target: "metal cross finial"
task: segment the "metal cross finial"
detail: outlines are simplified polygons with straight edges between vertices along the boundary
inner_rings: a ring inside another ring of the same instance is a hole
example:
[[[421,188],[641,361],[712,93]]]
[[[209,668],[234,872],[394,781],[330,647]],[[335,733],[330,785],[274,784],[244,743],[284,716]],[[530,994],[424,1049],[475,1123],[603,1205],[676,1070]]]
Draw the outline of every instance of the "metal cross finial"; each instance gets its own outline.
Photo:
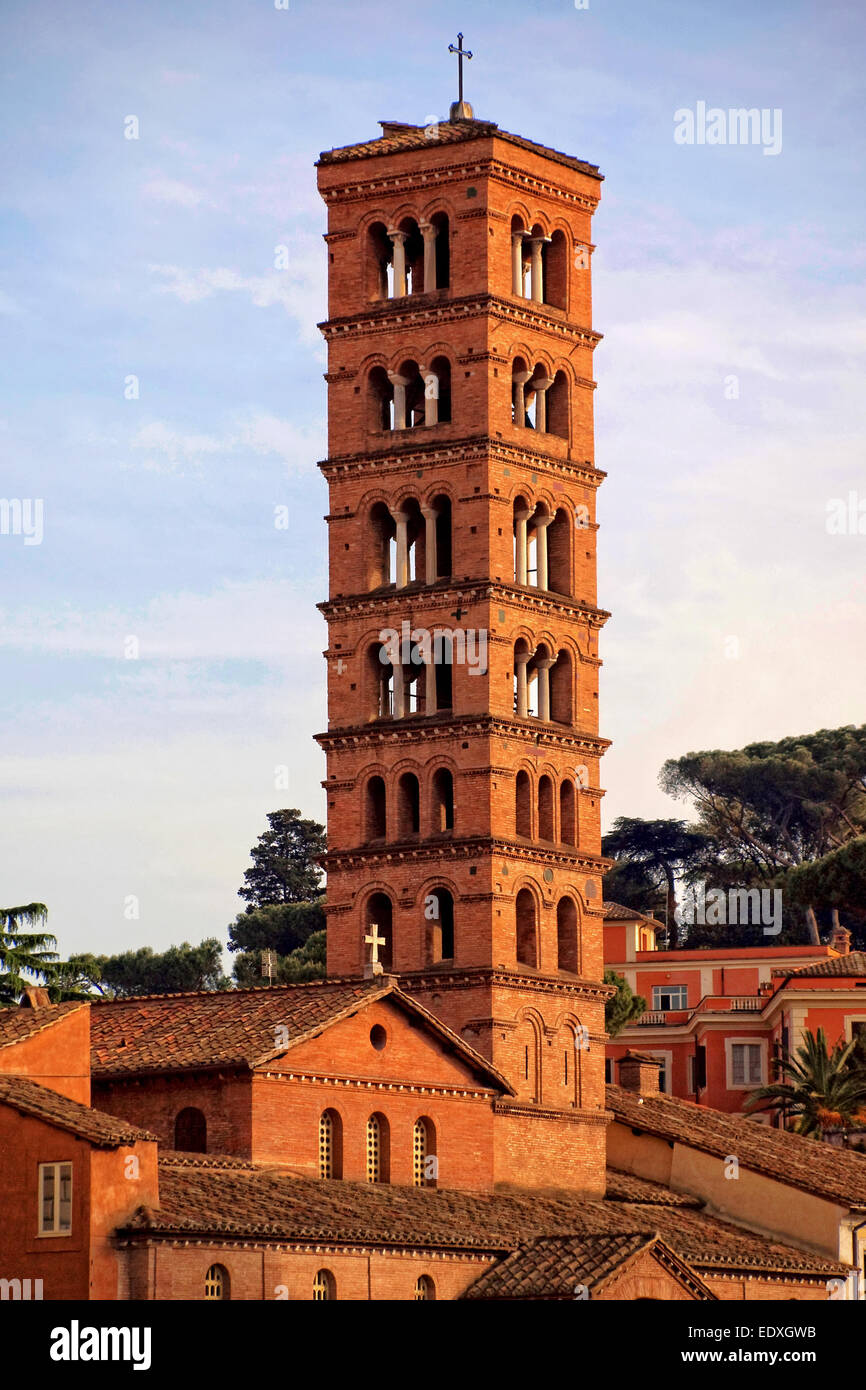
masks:
[[[456,47],[452,44],[449,45],[449,52],[458,54],[459,102],[463,104],[463,58],[472,59],[473,55],[471,51],[462,49],[463,33],[458,33],[458,44]]]

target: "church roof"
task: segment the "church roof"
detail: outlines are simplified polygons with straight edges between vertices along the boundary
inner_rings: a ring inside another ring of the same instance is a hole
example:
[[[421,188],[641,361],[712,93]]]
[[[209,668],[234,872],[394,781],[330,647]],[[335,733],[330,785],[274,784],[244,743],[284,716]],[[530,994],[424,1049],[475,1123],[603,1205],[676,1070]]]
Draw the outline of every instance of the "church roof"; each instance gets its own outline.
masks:
[[[209,991],[138,997],[94,1003],[91,1014],[92,1076],[96,1079],[133,1074],[162,1074],[179,1071],[224,1068],[251,1070],[278,1057],[377,1000],[386,998],[418,1020],[482,1079],[483,1084],[512,1095],[514,1089],[492,1065],[424,1007],[398,988],[395,977],[382,975],[369,980],[354,977],[242,990]]]
[[[51,1026],[60,1019],[84,1006],[85,1001],[70,1001],[65,1003],[39,1008],[12,1006],[0,1009],[0,1048],[16,1044]]]
[[[139,1140],[156,1141],[156,1136],[114,1116],[93,1109],[23,1077],[0,1074],[0,1104],[8,1105],[22,1115],[33,1117],[88,1141],[96,1148],[115,1148],[132,1144]]]
[[[265,1240],[322,1240],[344,1245],[367,1245],[506,1254],[541,1236],[591,1237],[641,1234],[643,1238],[660,1237],[678,1257],[702,1274],[713,1271],[780,1272],[816,1279],[838,1274],[843,1267],[820,1256],[777,1243],[704,1214],[693,1199],[679,1200],[665,1188],[618,1174],[611,1176],[615,1200],[586,1200],[575,1194],[537,1192],[482,1193],[298,1178],[264,1169],[227,1167],[219,1157],[160,1156],[160,1208],[141,1207],[124,1229],[168,1236],[199,1234]]]
[[[610,1235],[537,1237],[486,1271],[463,1295],[465,1299],[575,1299],[577,1286],[582,1285],[592,1293],[597,1293],[640,1254],[649,1252],[669,1267],[680,1281],[688,1283],[703,1299],[714,1301],[716,1297],[674,1253],[666,1244],[653,1234],[635,1232]]]
[[[607,1088],[607,1105],[618,1121],[649,1134],[691,1147],[724,1159],[735,1154],[741,1166],[759,1172],[779,1182],[850,1207],[866,1207],[866,1157],[783,1130],[665,1095],[644,1096],[611,1084]]]
[[[405,151],[460,143],[493,137],[570,167],[601,181],[603,177],[596,166],[552,148],[500,129],[495,122],[471,119],[455,121],[441,120],[425,127],[395,121],[381,121],[383,134],[371,140],[322,152],[318,164],[334,164]],[[435,136],[430,133],[435,128]]]
[[[866,977],[866,951],[855,951],[846,954],[833,957],[790,970],[774,970],[773,975],[784,974],[791,979],[802,976],[811,977]]]

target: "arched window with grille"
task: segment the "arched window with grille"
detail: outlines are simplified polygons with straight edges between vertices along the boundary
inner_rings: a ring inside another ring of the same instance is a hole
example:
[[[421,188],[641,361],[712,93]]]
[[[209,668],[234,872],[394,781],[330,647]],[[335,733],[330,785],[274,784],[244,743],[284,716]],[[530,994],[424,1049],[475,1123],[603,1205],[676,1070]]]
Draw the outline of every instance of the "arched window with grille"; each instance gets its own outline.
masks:
[[[366,1181],[372,1183],[387,1183],[389,1179],[389,1127],[385,1116],[376,1112],[368,1118],[366,1133]]]
[[[230,1300],[230,1277],[226,1268],[220,1264],[214,1264],[208,1268],[205,1278],[205,1287],[204,1296],[206,1300]]]
[[[416,1281],[414,1293],[414,1301],[434,1301],[436,1296],[434,1280],[426,1275],[420,1275]]]
[[[316,1274],[313,1282],[312,1295],[312,1301],[336,1301],[336,1282],[332,1273],[326,1269],[320,1269]]]
[[[437,1185],[438,1167],[436,1153],[435,1128],[431,1120],[426,1117],[421,1117],[416,1121],[413,1131],[413,1185],[419,1187],[432,1187]]]
[[[319,1176],[323,1179],[338,1179],[342,1177],[342,1121],[340,1115],[331,1108],[321,1114],[319,1124]]]

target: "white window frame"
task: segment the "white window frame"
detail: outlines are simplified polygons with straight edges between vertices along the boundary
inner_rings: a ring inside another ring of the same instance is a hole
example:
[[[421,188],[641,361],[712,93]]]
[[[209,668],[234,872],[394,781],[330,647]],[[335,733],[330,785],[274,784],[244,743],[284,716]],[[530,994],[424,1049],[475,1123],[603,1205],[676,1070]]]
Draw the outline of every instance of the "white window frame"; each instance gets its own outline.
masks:
[[[38,1235],[42,1237],[50,1237],[54,1238],[71,1236],[73,1220],[73,1165],[71,1161],[59,1161],[50,1163],[39,1163],[38,1168],[37,1204],[38,1208]],[[61,1213],[60,1184],[63,1180],[63,1170],[68,1170],[69,1193],[68,1200],[69,1210],[67,1227],[61,1226]],[[45,1224],[44,1216],[45,1184],[50,1175],[51,1180],[53,1211],[53,1223],[50,1227]]]
[[[726,1076],[726,1089],[734,1091],[750,1091],[767,1084],[767,1041],[765,1037],[745,1036],[738,1036],[725,1038]],[[748,1047],[758,1047],[760,1075],[758,1080],[747,1080],[743,1082],[734,1082],[733,1047]]]
[[[672,1081],[673,1059],[673,1050],[646,1049],[647,1055],[653,1057],[664,1064],[659,1076],[659,1092],[668,1096],[673,1096]],[[663,1081],[668,1083],[666,1087],[662,1086]]]
[[[866,1014],[852,1014],[845,1016],[845,1036],[847,1042],[851,1042],[854,1037],[854,1030],[852,1025],[856,1023],[861,1023],[866,1024]]]
[[[652,990],[653,1001],[651,1006],[653,1011],[673,1011],[688,1008],[688,986],[684,984],[677,984],[673,985],[653,985]],[[675,991],[681,991],[684,997],[683,1002],[677,1005],[670,1004],[666,1006],[657,1001],[657,997],[663,994],[671,994]]]

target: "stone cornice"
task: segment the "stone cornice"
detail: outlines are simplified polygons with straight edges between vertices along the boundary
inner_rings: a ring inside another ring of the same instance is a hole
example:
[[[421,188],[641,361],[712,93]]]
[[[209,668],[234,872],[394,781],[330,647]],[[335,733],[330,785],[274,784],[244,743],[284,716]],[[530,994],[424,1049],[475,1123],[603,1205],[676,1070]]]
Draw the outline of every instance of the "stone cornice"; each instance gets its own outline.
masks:
[[[514,840],[505,837],[480,835],[463,837],[439,836],[434,838],[360,846],[327,852],[316,861],[331,872],[361,867],[371,872],[385,865],[391,867],[446,859],[467,860],[496,857],[526,863],[562,866],[592,874],[603,872],[613,865],[611,860],[582,851],[578,847]],[[480,900],[496,900],[508,898],[512,895],[484,889],[473,895]],[[334,907],[328,906],[325,911],[333,911]]]
[[[565,1111],[539,1103],[521,1102],[503,1102],[497,1101],[494,1105],[494,1113],[498,1115],[517,1115],[523,1118],[554,1120],[569,1124],[589,1125],[606,1128],[614,1118],[607,1112],[603,1111],[571,1110]]]
[[[485,317],[512,328],[531,329],[579,344],[592,351],[604,336],[590,327],[566,319],[564,310],[520,297],[507,298],[484,292],[478,294],[444,298],[442,290],[375,303],[374,308],[322,321],[317,325],[328,343],[381,333],[392,335],[395,329],[406,328],[415,331],[427,324],[439,326],[472,318]]]
[[[454,1097],[476,1101],[489,1101],[501,1093],[492,1087],[488,1088],[416,1082],[405,1080],[371,1080],[366,1078],[333,1073],[294,1071],[280,1072],[262,1068],[255,1071],[256,1078],[272,1081],[331,1086],[346,1089],[358,1089],[371,1092],[385,1092],[408,1093],[416,1096]]]
[[[587,625],[593,630],[601,630],[611,614],[575,597],[504,582],[481,579],[452,579],[429,586],[423,585],[341,596],[317,603],[318,610],[330,621],[350,618],[384,616],[397,607],[401,619],[408,611],[416,612],[440,607],[459,598],[461,607],[478,602],[500,603],[525,611],[547,615],[555,614]],[[505,635],[491,631],[490,640],[507,640]]]
[[[397,472],[417,472],[429,467],[439,470],[444,466],[461,466],[489,459],[544,476],[556,474],[591,487],[598,487],[607,475],[590,461],[565,458],[494,436],[478,435],[439,441],[429,438],[436,431],[434,426],[431,430],[390,432],[386,446],[346,455],[333,455],[317,464],[328,481],[371,474],[378,480]],[[523,430],[522,434],[531,436],[535,432]],[[422,440],[418,439],[419,432],[427,436]]]
[[[523,739],[533,747],[585,752],[590,756],[600,757],[610,745],[610,740],[591,733],[542,723],[537,720],[487,714],[444,717],[442,712],[434,716],[414,716],[404,720],[376,722],[335,728],[314,736],[324,750],[360,747],[375,747],[479,736]]]
[[[615,994],[615,987],[601,982],[574,976],[567,980],[559,976],[532,975],[490,967],[468,968],[460,970],[426,970],[422,972],[400,973],[398,977],[401,989],[408,993],[447,989],[502,988],[545,995],[556,995],[576,999],[603,1001]]]

